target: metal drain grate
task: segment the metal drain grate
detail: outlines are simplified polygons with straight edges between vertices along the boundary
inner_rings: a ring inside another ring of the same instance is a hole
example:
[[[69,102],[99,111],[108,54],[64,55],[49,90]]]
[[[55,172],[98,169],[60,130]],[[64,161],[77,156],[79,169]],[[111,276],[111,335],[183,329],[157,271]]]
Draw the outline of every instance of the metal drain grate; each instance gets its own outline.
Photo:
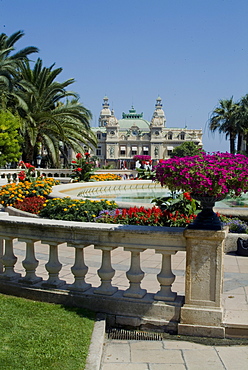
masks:
[[[109,339],[128,340],[138,340],[157,341],[162,341],[162,334],[158,333],[146,332],[134,330],[134,331],[127,330],[125,329],[110,328],[107,330],[108,338]]]

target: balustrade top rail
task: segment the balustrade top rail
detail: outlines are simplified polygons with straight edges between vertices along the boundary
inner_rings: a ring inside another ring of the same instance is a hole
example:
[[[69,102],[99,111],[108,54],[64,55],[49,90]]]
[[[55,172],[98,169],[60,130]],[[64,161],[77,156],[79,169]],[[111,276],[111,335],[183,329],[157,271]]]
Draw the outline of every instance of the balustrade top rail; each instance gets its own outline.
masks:
[[[124,247],[130,246],[140,249],[146,248],[153,249],[168,249],[177,251],[186,249],[186,242],[183,233],[184,228],[163,227],[149,226],[108,224],[90,223],[42,219],[37,219],[12,216],[6,216],[6,213],[1,213],[0,224],[0,237],[45,240],[58,243],[71,243],[87,245],[92,244],[101,246]]]

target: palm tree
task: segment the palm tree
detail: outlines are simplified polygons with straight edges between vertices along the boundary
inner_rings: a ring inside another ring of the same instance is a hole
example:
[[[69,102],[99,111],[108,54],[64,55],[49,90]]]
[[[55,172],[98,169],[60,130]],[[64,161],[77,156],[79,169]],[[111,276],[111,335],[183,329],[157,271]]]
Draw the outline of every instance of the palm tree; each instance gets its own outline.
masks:
[[[26,162],[35,163],[36,157],[41,146],[46,151],[50,161],[51,166],[59,167],[61,148],[61,141],[66,147],[81,153],[83,144],[96,146],[96,138],[90,127],[91,112],[79,103],[77,94],[71,91],[67,91],[65,88],[73,83],[74,79],[65,80],[67,81],[60,83],[54,80],[61,73],[62,68],[53,69],[54,65],[48,68],[42,66],[42,60],[38,59],[32,70],[28,61],[24,61],[20,67],[20,71],[22,78],[30,88],[29,90],[21,90],[20,95],[28,107],[27,111],[20,109],[20,114],[23,119],[22,135],[24,139],[23,146],[23,158]]]
[[[34,52],[38,52],[38,48],[31,46],[27,47],[13,54],[12,52],[15,50],[14,46],[17,41],[24,36],[23,31],[18,31],[8,37],[5,33],[0,34],[0,104],[4,107],[12,107],[17,104],[24,106],[24,102],[22,102],[20,98],[16,89],[20,87],[20,80],[18,72],[18,68],[22,60],[27,60],[27,56]]]
[[[241,145],[243,140],[245,140],[246,144],[246,154],[248,154],[248,93],[246,96],[242,97],[239,103],[239,108],[240,106],[239,113],[239,126],[238,145],[238,152],[242,151],[241,150]]]
[[[239,131],[239,104],[233,102],[233,98],[226,100],[219,100],[219,107],[215,108],[210,118],[209,125],[210,130],[214,132],[218,129],[219,133],[226,133],[226,139],[229,135],[230,145],[230,153],[235,153],[235,143],[236,137]]]

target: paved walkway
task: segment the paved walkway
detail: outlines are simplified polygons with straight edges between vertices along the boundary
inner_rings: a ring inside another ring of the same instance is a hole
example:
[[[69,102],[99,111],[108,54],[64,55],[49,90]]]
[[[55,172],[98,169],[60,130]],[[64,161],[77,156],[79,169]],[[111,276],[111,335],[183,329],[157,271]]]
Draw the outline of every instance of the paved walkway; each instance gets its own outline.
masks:
[[[248,346],[209,346],[188,342],[171,340],[155,341],[127,341],[110,340],[105,338],[102,361],[100,370],[156,370],[173,369],[177,370],[186,369],[215,369],[242,370],[248,368]],[[233,252],[224,256],[224,281],[223,298],[225,322],[237,326],[248,325],[248,258],[239,256]],[[156,276],[160,272],[161,260],[161,255],[155,253],[151,250],[147,250],[141,254],[141,261],[142,269],[146,274],[141,286],[151,292],[156,292],[159,288]],[[118,248],[112,252],[112,264],[116,271],[113,281],[113,285],[117,285],[121,289],[125,289],[129,286],[125,274],[129,267],[130,261],[130,253]],[[97,286],[100,282],[97,272],[101,264],[101,251],[96,250],[92,246],[85,248],[85,262],[89,269],[86,281]],[[172,263],[173,271],[176,276],[172,289],[180,295],[184,295],[185,252],[179,252],[172,257]],[[74,262],[74,249],[60,244],[59,249],[59,258],[63,266],[60,277],[70,283],[74,281],[70,269]],[[47,280],[47,273],[44,266],[48,259],[48,245],[42,245],[38,242],[36,246],[36,256],[40,263],[36,274]],[[21,262],[24,258],[25,252],[24,243],[15,241],[14,250],[18,260],[16,267],[18,272],[24,272]]]
[[[104,348],[102,362],[100,370],[165,370],[169,369],[178,370],[219,370],[223,369],[228,370],[246,370],[248,367],[248,346],[209,346],[190,342],[169,340],[148,342],[148,341],[116,341],[106,341]]]

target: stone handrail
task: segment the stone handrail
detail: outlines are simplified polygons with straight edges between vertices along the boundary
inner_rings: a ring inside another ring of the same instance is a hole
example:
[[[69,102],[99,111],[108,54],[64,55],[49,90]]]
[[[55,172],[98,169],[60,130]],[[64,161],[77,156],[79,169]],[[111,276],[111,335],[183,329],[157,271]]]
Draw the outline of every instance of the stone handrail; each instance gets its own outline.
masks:
[[[181,332],[190,334],[192,324],[191,317],[196,315],[200,307],[201,314],[198,319],[198,325],[204,328],[206,325],[215,328],[210,330],[211,336],[218,325],[217,336],[224,335],[221,327],[222,310],[220,297],[222,284],[222,262],[223,246],[227,231],[184,230],[183,228],[176,228],[71,222],[10,216],[3,212],[0,216],[0,257],[2,253],[0,268],[0,291],[4,293],[20,295],[27,297],[68,304],[78,305],[107,314],[109,319],[116,323],[137,326],[144,324],[162,325],[167,330],[175,330],[178,326]],[[141,288],[141,283],[144,277],[140,262],[140,254],[147,249],[151,249],[162,255],[161,269],[157,277],[160,287],[157,293],[152,294]],[[115,271],[111,262],[112,251],[117,248],[121,248],[130,253],[130,266],[126,273],[129,284],[128,289],[122,290],[117,286],[113,286],[112,281]],[[171,286],[175,279],[171,266],[171,256],[179,251],[187,251],[186,283],[185,304],[183,308],[184,298],[171,290]],[[85,281],[88,271],[84,258],[84,250],[93,245],[102,252],[101,266],[97,271],[101,282],[99,286],[92,286]],[[74,281],[71,285],[59,278],[62,267],[60,260],[60,245],[64,243],[75,250],[75,259],[71,271]],[[49,245],[49,258],[45,266],[48,277],[46,281],[36,273],[39,262],[35,245],[37,241]],[[13,243],[15,239],[26,243],[26,256],[22,262],[25,272],[24,276],[14,269],[18,258],[14,255],[14,247]],[[199,243],[203,243],[204,247],[199,255]],[[213,310],[213,321],[208,315]],[[204,324],[206,309],[208,321]],[[184,309],[182,319],[180,317],[182,309]]]
[[[37,170],[41,172],[40,173],[45,175],[47,177],[63,179],[70,181],[69,180],[72,173],[72,169],[68,168],[53,169],[45,168],[37,168]],[[110,169],[97,169],[99,168],[95,169],[95,174],[104,174],[109,173],[119,175],[123,178],[126,179],[133,178],[137,176],[137,172],[136,170],[132,170]],[[9,182],[15,182],[17,178],[17,174],[22,170],[20,169],[1,169],[0,167],[0,177],[1,179],[5,179]]]

